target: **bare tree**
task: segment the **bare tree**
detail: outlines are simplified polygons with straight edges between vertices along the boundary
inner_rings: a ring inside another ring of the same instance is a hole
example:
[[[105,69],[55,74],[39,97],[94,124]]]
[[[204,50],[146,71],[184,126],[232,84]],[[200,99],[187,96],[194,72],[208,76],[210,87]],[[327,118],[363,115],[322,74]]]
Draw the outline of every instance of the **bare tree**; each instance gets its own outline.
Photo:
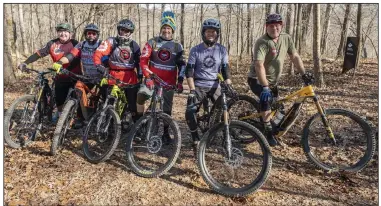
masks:
[[[195,6],[194,5],[193,13],[192,22],[192,26],[190,35],[189,42],[190,47],[194,46],[192,45],[193,43],[194,38],[193,37],[195,29],[195,23],[197,24],[197,21],[196,17],[197,13],[197,8],[199,7]],[[196,24],[196,28],[197,26]]]
[[[153,31],[152,36],[155,36],[155,16],[156,4],[153,4],[152,20],[152,33]]]
[[[362,38],[362,33],[361,29],[362,23],[361,19],[362,17],[362,4],[358,4],[357,21],[357,35],[359,42],[358,40],[358,45],[357,56],[355,70],[359,67],[360,63],[362,47],[362,41],[360,41]]]
[[[147,42],[149,39],[149,4],[146,4],[146,10],[147,8],[146,13],[146,30],[147,28],[146,32],[146,36],[147,40],[146,38]]]
[[[347,4],[346,7],[344,20],[341,34],[341,38],[339,46],[337,52],[337,58],[343,57],[344,45],[345,41],[346,41],[348,26],[348,22],[349,16],[351,9],[351,4]]]
[[[12,28],[12,33],[10,34],[14,34],[8,39],[12,42],[12,47],[11,47],[13,51],[15,51],[16,60],[16,64],[18,64],[20,59],[20,54],[19,49],[20,51],[20,46],[17,40],[18,39],[17,36],[16,18],[17,9],[15,4],[9,4],[10,9],[11,21],[11,27],[7,27],[10,28]]]
[[[27,55],[28,53],[28,44],[26,40],[25,33],[24,21],[23,14],[24,14],[23,10],[23,6],[22,5],[24,4],[18,4],[19,14],[19,21],[21,38],[22,41],[23,51],[24,49],[23,54]]]
[[[165,8],[165,4],[161,4],[161,8],[160,19],[162,14],[163,13]]]
[[[230,40],[230,36],[231,24],[232,16],[231,18],[232,14],[233,8],[231,4],[228,5],[229,9],[228,21],[227,26],[227,47],[228,53],[230,56],[231,47]]]
[[[139,27],[138,25],[139,30],[138,28],[139,34],[139,44],[141,44],[142,43],[141,38],[141,20],[140,16],[141,18],[140,13],[140,7],[138,3],[137,5],[138,17],[138,21]]]
[[[287,33],[293,37],[294,35],[295,26],[294,25],[294,15],[295,17],[294,5],[292,4],[288,4],[287,14],[286,27],[286,33]],[[290,69],[288,73],[290,75],[294,75],[294,66],[291,60],[290,62]]]
[[[12,30],[12,26],[13,27],[12,23],[11,4],[7,4],[9,5],[4,5],[4,13],[3,22],[5,26],[4,35],[4,80],[4,84],[7,85],[14,83],[16,81],[16,77],[14,73],[12,68],[14,68],[12,59],[12,55],[11,51],[12,51],[10,42],[11,42],[13,28]]]
[[[248,42],[246,48],[246,52],[248,53],[250,52],[250,48],[252,44],[251,27],[251,13],[250,4],[247,4],[247,26],[246,30],[247,29],[246,33],[248,36]]]
[[[239,38],[240,32],[240,4],[237,4],[236,21],[237,19],[236,28],[236,58],[237,56],[236,67],[238,73],[238,64],[239,58],[238,60],[239,52],[239,48],[240,42]]]
[[[323,29],[321,43],[321,54],[324,55],[326,51],[328,35],[328,31],[330,24],[330,17],[332,9],[332,4],[327,4],[327,6],[325,12],[325,16]]]
[[[314,4],[314,32],[313,49],[314,69],[314,76],[316,77],[317,81],[316,80],[317,86],[319,86],[320,87],[324,85],[321,61],[320,52],[320,37],[321,39],[320,32],[320,4]]]
[[[301,55],[300,51],[301,52],[300,48],[301,46],[300,42],[301,38],[300,39],[301,33],[302,11],[302,7],[299,3],[298,7],[297,18],[297,27],[295,40],[295,44],[299,54]]]
[[[281,12],[280,13],[281,5],[282,4],[276,4],[276,13],[280,14]]]
[[[181,5],[181,21],[180,25],[181,23],[180,34],[181,44],[182,44],[184,48],[185,46],[184,31],[185,15],[185,5],[183,2]]]
[[[300,53],[304,53],[306,47],[307,35],[308,30],[310,23],[310,18],[312,11],[312,5],[314,4],[309,4],[305,7],[307,7],[304,13],[305,13],[305,17],[302,24],[303,25],[302,27],[301,38]]]

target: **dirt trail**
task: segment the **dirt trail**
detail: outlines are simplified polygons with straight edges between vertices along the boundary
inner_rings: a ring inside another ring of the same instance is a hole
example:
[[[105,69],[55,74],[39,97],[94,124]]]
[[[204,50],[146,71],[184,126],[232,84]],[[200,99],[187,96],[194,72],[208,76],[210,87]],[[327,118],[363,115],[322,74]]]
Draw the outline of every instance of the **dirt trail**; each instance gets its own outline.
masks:
[[[135,175],[127,168],[122,147],[118,148],[116,154],[107,162],[95,165],[86,161],[82,154],[79,135],[75,138],[70,146],[59,155],[54,157],[49,156],[50,139],[46,138],[40,139],[27,148],[14,150],[5,146],[4,153],[4,204],[43,205],[71,204],[80,205],[123,205],[130,204],[153,205],[172,204],[176,205],[185,204],[240,204],[265,205],[378,205],[378,152],[367,168],[357,174],[326,174],[316,169],[305,157],[299,143],[302,127],[307,118],[315,112],[308,109],[302,113],[302,118],[291,128],[291,132],[281,139],[288,146],[284,148],[272,148],[273,156],[273,164],[270,176],[264,186],[255,193],[243,198],[228,198],[214,193],[203,181],[197,168],[190,145],[190,140],[184,118],[184,109],[186,101],[186,94],[175,95],[174,117],[178,122],[182,131],[183,143],[180,157],[182,162],[174,166],[167,175],[153,179],[142,178]],[[324,77],[328,87],[316,90],[326,107],[340,107],[352,110],[364,116],[378,127],[378,65],[372,62],[365,62],[362,70],[358,71],[354,80],[349,76],[337,76],[341,66],[332,66]],[[6,89],[4,96],[5,111],[13,100],[23,93],[25,89]],[[298,78],[288,78],[282,82],[285,89],[295,90],[300,84]],[[245,75],[235,74],[237,78],[232,78],[236,84],[246,82]]]

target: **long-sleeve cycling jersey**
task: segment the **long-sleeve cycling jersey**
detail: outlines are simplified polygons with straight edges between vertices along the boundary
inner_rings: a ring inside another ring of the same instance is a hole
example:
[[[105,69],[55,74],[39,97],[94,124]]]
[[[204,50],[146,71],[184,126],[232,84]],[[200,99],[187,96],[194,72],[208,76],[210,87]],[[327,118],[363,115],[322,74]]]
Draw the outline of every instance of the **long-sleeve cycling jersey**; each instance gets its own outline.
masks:
[[[82,65],[84,73],[84,75],[93,76],[101,75],[100,74],[96,69],[94,65],[93,58],[96,49],[97,49],[101,42],[101,40],[96,40],[98,41],[93,44],[89,44],[89,42],[87,41],[83,41],[77,44],[66,57],[68,58],[69,62],[70,62],[75,58],[80,58]]]
[[[126,44],[119,44],[116,38],[111,37],[103,41],[94,54],[93,59],[95,65],[99,65],[102,63],[101,60],[103,56],[110,55],[108,62],[110,69],[110,74],[120,80],[127,83],[131,84],[135,84],[138,82],[137,77],[137,72],[139,72],[139,59],[141,54],[139,45],[133,40]],[[115,84],[115,81],[110,79],[108,84]]]
[[[64,43],[61,43],[58,38],[48,42],[44,47],[40,49],[34,54],[29,57],[25,62],[27,64],[31,63],[39,59],[48,55],[50,55],[54,63],[55,62],[56,62],[64,56],[70,53],[70,52],[78,43],[79,42],[73,39],[72,39]],[[63,67],[75,73],[80,74],[81,72],[79,65],[79,59],[75,58],[77,59],[73,60],[70,64],[64,64]],[[71,81],[71,80],[68,75],[62,74],[56,76],[56,80],[61,81]]]
[[[185,62],[183,46],[179,43],[173,40],[166,40],[160,37],[156,37],[149,40],[145,45],[142,51],[142,54],[140,58],[140,65],[143,73],[146,78],[149,76],[147,69],[149,69],[157,75],[167,83],[171,85],[176,85],[176,77],[178,77],[177,80],[182,83],[184,75],[185,69]]]

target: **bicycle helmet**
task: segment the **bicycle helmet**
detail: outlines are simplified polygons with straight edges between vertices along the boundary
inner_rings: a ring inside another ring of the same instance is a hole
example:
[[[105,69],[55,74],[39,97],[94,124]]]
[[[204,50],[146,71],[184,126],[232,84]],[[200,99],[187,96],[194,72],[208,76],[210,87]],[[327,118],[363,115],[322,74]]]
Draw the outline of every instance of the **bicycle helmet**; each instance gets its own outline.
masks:
[[[119,43],[125,42],[128,43],[130,40],[131,36],[135,29],[135,25],[134,24],[131,20],[127,19],[120,20],[117,26],[118,35],[117,37],[119,41],[123,41]],[[130,35],[128,36],[120,36],[119,32],[121,28],[123,28],[131,31]]]
[[[92,24],[88,24],[84,29],[84,34],[87,41],[97,41],[99,37],[100,33],[100,30],[99,29],[95,24],[91,23]],[[86,34],[87,32],[88,31],[95,31],[97,33],[97,37],[93,40],[88,38]]]
[[[68,23],[61,23],[56,26],[56,31],[58,31],[62,30],[67,31],[71,33],[72,33],[72,28],[70,24]]]
[[[209,46],[211,46],[215,44],[218,40],[220,33],[221,25],[219,20],[211,18],[212,19],[207,19],[203,22],[202,27],[202,32],[201,30],[202,36],[202,38],[203,42]],[[207,30],[208,29],[212,29],[216,30],[217,34],[217,36],[213,42],[209,40],[206,39],[205,34],[205,30]]]
[[[274,13],[276,14],[269,14],[266,19],[266,24],[278,23],[282,23],[283,22],[282,17],[280,14]]]

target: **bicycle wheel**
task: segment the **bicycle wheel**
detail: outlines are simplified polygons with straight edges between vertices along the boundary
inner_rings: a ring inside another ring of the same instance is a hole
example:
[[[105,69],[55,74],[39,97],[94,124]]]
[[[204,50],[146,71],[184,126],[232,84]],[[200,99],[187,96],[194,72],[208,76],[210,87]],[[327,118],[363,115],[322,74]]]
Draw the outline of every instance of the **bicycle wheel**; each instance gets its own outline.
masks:
[[[65,140],[68,131],[71,125],[71,121],[73,120],[75,112],[75,104],[76,104],[75,100],[68,100],[65,104],[61,114],[58,120],[54,133],[50,150],[51,155],[53,155],[53,156],[57,154],[58,150],[63,144]]]
[[[226,140],[224,136],[225,129],[224,123],[220,123],[214,126],[203,136],[198,148],[197,161],[200,171],[204,180],[212,189],[221,194],[228,196],[245,196],[255,191],[262,186],[268,177],[272,163],[272,157],[268,143],[263,135],[259,130],[247,123],[240,121],[231,121],[229,125],[229,131],[236,129],[240,130],[240,135],[250,136],[257,140],[250,143],[240,140],[240,138],[236,138],[234,134],[230,132],[232,146],[231,147],[231,156],[229,159],[226,148]]]
[[[131,169],[138,175],[144,177],[157,177],[167,172],[175,163],[179,155],[181,146],[181,137],[180,130],[177,123],[168,115],[164,113],[158,113],[155,120],[152,115],[148,114],[139,119],[131,131],[128,136],[126,151],[126,156]],[[164,133],[164,125],[168,125],[168,132],[170,139],[166,139]],[[147,134],[148,126],[151,123],[148,121],[152,121],[152,125],[150,134]]]
[[[37,132],[38,121],[40,113],[39,115],[36,105],[37,103],[33,95],[26,95],[21,97],[14,101],[7,111],[5,115],[4,122],[4,139],[8,146],[14,148],[18,148],[26,146],[31,143]]]
[[[329,125],[333,132],[336,143],[328,136],[326,129],[322,121],[321,115],[318,113],[309,119],[306,124],[303,131],[302,144],[304,152],[309,160],[310,160],[319,168],[331,172],[345,171],[352,172],[357,172],[364,168],[372,158],[374,154],[376,146],[376,141],[373,133],[372,133],[370,125],[359,116],[347,110],[339,109],[327,109],[325,112]]]
[[[234,120],[238,120],[242,117],[248,116],[255,113],[259,113],[259,102],[253,97],[246,95],[239,95],[237,99],[231,99],[228,101],[228,105],[229,119]],[[261,130],[263,129],[263,123],[262,123],[260,118],[251,118],[249,119],[242,120],[240,121],[246,122]],[[250,142],[254,141],[256,139],[254,138],[250,138],[246,137],[245,141]],[[240,137],[244,137],[246,136],[242,136]]]
[[[109,105],[105,109],[97,111],[92,117],[89,122],[85,130],[83,138],[83,143],[82,148],[85,156],[88,161],[92,163],[98,163],[106,161],[114,152],[119,142],[121,134],[121,121],[118,115],[113,106]]]

